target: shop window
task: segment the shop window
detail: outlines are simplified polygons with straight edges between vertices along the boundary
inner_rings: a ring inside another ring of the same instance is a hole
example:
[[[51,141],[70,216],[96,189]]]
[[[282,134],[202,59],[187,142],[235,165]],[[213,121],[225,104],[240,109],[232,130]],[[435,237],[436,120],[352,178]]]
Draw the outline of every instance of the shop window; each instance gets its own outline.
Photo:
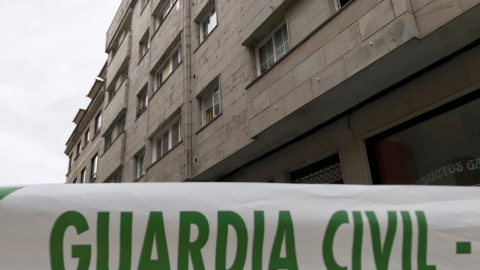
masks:
[[[269,70],[272,67],[282,58],[289,52],[289,40],[287,31],[287,27],[285,23],[284,23],[276,29],[269,35],[267,37],[264,42],[263,41],[257,49],[258,61],[259,74],[262,74]]]
[[[180,118],[176,118],[161,134],[161,135],[156,138],[153,143],[153,150],[152,152],[153,156],[152,160],[154,162],[158,160],[178,145],[179,145],[181,141],[180,122]]]
[[[375,184],[416,185],[446,185],[471,186],[480,184],[480,128],[478,121],[480,114],[480,91],[479,91],[434,110],[374,137],[366,141],[372,176]]]
[[[207,14],[200,24],[200,42],[203,42],[213,30],[217,25],[217,16],[216,11],[214,6]]]
[[[290,173],[291,183],[300,184],[344,184],[342,170],[339,156],[337,153],[336,155],[326,158],[297,170]]]

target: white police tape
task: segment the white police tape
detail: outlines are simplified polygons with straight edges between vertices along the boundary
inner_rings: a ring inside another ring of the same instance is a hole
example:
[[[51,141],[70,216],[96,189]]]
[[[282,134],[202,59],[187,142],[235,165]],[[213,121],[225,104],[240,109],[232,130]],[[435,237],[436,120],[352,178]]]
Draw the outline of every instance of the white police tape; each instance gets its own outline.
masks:
[[[209,183],[163,183],[156,184],[53,185],[0,189],[0,269],[187,269],[230,269],[234,270],[313,269],[416,269],[420,270],[449,269],[477,269],[480,264],[480,189],[455,187],[373,186]]]

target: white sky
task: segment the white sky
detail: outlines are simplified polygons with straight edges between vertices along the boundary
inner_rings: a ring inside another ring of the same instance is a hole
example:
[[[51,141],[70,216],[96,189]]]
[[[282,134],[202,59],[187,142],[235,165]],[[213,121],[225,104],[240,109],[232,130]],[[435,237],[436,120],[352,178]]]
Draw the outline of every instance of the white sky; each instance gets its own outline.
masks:
[[[68,159],[64,152],[66,143],[75,126],[72,121],[79,108],[86,108],[90,100],[87,95],[103,65],[107,58],[105,51],[105,39],[108,28],[122,0],[76,0],[72,1],[58,0],[41,1],[37,0],[0,0],[0,185],[17,185],[65,182],[68,164]]]

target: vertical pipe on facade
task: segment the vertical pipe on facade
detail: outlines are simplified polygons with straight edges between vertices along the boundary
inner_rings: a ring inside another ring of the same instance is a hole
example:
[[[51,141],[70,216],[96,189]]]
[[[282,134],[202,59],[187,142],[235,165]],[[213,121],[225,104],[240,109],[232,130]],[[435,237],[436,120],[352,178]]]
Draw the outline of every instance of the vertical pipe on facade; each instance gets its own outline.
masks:
[[[184,71],[185,77],[184,84],[184,115],[183,119],[184,125],[185,151],[184,180],[189,180],[192,178],[193,162],[192,152],[193,152],[192,145],[193,147],[192,138],[193,134],[192,123],[192,96],[191,55],[191,7],[190,0],[183,0],[184,10],[184,18],[183,22],[184,26],[184,39],[183,46],[185,56],[184,57]]]

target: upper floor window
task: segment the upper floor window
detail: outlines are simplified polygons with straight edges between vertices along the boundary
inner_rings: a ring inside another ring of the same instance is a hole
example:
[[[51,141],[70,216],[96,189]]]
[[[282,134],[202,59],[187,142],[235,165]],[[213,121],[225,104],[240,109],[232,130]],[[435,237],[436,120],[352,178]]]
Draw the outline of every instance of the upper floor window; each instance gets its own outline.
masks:
[[[84,184],[86,181],[86,168],[84,168],[81,172],[80,183]]]
[[[122,117],[122,118],[114,123],[113,123],[111,128],[106,132],[105,139],[105,150],[107,150],[111,145],[116,138],[121,135],[122,131],[123,133],[125,129],[125,116]]]
[[[85,143],[89,142],[90,138],[90,129],[87,129],[87,130],[84,135],[84,139]]]
[[[201,21],[200,26],[201,29],[200,34],[200,42],[203,42],[213,30],[217,25],[217,16],[216,11],[214,6],[208,13],[205,18]]]
[[[92,182],[95,178],[96,178],[98,166],[98,154],[96,154],[91,160],[91,173],[90,178]]]
[[[155,139],[153,143],[153,156],[152,160],[154,162],[158,160],[165,155],[176,146],[181,142],[180,119],[176,119],[162,132],[160,136]]]
[[[150,41],[148,31],[147,31],[142,38],[139,44],[139,47],[140,59],[144,59],[143,58],[146,54],[148,51],[150,47]]]
[[[81,150],[81,143],[80,141],[77,145],[77,152],[76,150],[77,154],[77,158],[81,152],[82,148]]]
[[[73,153],[69,155],[68,172],[69,171],[70,171],[72,166],[73,160]]]
[[[144,9],[149,2],[149,0],[141,0],[142,10]]]
[[[179,8],[179,1],[177,0],[166,0],[164,4],[161,6],[160,7],[159,11],[155,12],[155,29],[158,29],[162,23],[163,23],[170,12],[170,11],[174,9],[174,8],[178,10]]]
[[[181,47],[177,47],[161,68],[154,73],[154,91],[157,91],[163,84],[170,75],[176,68],[181,63],[180,48]]]
[[[134,159],[135,159],[135,176],[137,180],[142,177],[145,173],[145,157],[143,149],[142,151],[137,154]]]
[[[137,117],[138,117],[146,111],[148,104],[147,87],[145,87],[145,88],[141,90],[137,96]]]
[[[96,135],[97,131],[98,133],[101,127],[101,118],[102,116],[100,111],[95,118],[95,127],[94,131]]]
[[[213,86],[208,86],[204,94],[199,97],[202,116],[202,127],[209,123],[218,116],[220,115],[221,106],[220,105],[220,92],[218,84],[218,77],[214,82]]]
[[[289,42],[286,23],[278,28],[270,35],[267,38],[258,48],[259,69],[261,75],[268,70],[286,54],[289,50]]]
[[[339,9],[348,3],[351,0],[334,0],[335,6],[337,10]]]

